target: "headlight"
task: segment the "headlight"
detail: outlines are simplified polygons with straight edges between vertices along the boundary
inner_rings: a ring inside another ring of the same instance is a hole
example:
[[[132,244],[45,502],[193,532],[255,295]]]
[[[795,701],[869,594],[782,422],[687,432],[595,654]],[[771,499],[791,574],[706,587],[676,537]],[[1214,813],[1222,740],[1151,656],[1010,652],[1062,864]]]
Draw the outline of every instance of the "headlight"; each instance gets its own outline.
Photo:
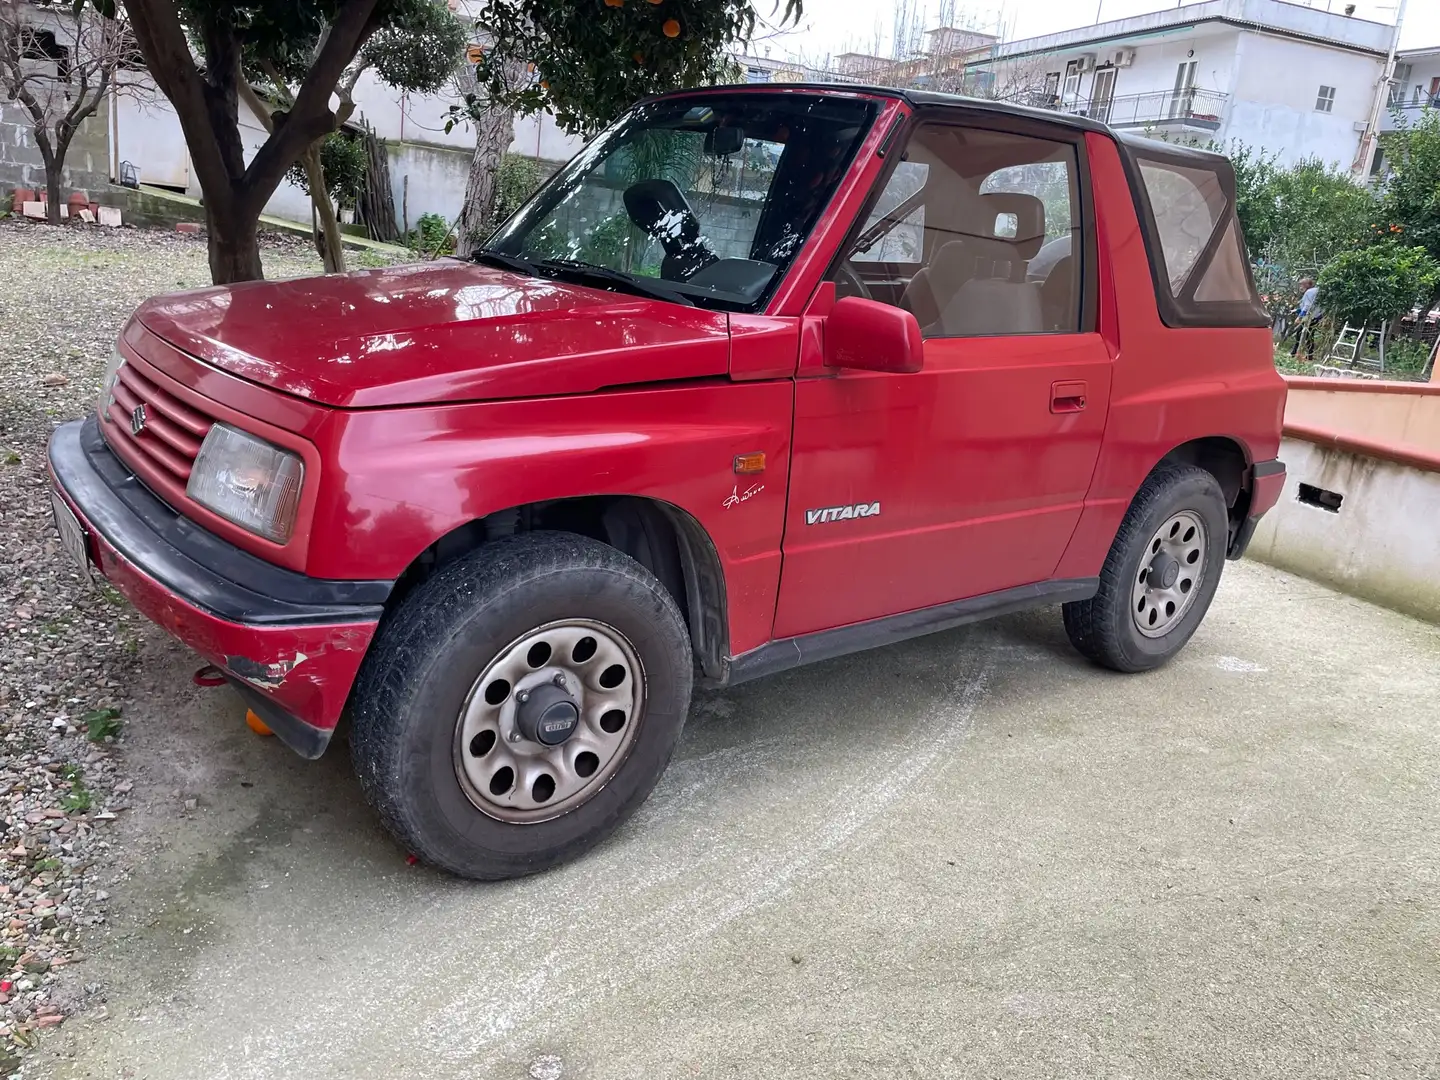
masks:
[[[237,525],[277,543],[285,543],[290,537],[297,511],[303,479],[303,464],[299,457],[227,425],[215,423],[205,437],[189,477],[186,492],[190,498]]]
[[[120,369],[124,363],[124,359],[117,346],[112,348],[112,353],[103,377],[98,403],[99,414],[104,418],[108,418],[108,411],[111,395]]]

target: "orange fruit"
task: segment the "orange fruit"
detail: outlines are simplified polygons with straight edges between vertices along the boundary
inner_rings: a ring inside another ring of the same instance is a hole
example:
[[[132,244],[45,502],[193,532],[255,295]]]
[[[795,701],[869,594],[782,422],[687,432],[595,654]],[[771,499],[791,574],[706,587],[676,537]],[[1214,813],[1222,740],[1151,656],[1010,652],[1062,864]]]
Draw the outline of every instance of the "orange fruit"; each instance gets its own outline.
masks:
[[[247,709],[246,718],[247,725],[255,734],[263,736],[270,736],[274,733],[255,712]]]
[[[664,2],[664,0],[648,0],[648,4],[649,3],[657,6]]]
[[[637,65],[643,65],[644,61],[644,55],[638,51],[633,54],[633,58]]]
[[[671,18],[666,20],[662,27],[662,31],[664,35],[670,38],[674,38],[678,37],[681,31],[681,26],[678,20],[674,18]]]
[[[542,89],[548,90],[550,83],[546,80],[541,80],[539,84]]]
[[[623,7],[624,0],[604,0],[604,2],[607,7],[618,8]]]

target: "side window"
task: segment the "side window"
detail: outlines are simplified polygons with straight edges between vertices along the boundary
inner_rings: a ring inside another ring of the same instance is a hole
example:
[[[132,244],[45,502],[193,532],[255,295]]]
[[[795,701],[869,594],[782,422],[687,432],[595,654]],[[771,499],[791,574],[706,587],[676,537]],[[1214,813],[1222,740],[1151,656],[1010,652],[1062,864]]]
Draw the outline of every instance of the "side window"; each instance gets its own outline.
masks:
[[[1081,325],[1082,233],[1079,227],[1078,157],[1074,144],[985,129],[928,123],[916,129],[862,229],[832,275],[841,294],[859,294],[912,311],[927,338],[996,336],[1080,331]]]
[[[1268,319],[1255,292],[1234,205],[1232,172],[1224,159],[1182,161],[1155,157],[1138,157],[1138,172],[1153,225],[1147,238],[1163,318],[1168,325],[1268,325]]]
[[[1172,296],[1181,293],[1226,204],[1218,175],[1212,171],[1188,168],[1142,160],[1140,169],[1155,219],[1160,249]]]

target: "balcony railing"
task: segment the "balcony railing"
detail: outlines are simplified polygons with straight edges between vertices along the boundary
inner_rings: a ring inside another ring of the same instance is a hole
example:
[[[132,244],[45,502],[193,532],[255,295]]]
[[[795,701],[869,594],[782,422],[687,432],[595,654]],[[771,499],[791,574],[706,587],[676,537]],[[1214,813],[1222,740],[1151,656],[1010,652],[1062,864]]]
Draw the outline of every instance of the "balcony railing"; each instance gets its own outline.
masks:
[[[1381,118],[1381,130],[1392,130],[1399,126],[1411,127],[1422,118],[1422,113],[1427,109],[1440,109],[1440,93],[1432,97],[1423,95],[1419,101],[1411,99],[1389,103]]]
[[[1107,101],[1083,100],[1072,102],[1053,102],[1050,107],[1066,112],[1090,117],[1115,127],[1135,127],[1139,126],[1196,128],[1213,131],[1219,128],[1229,94],[1198,88],[1190,88],[1178,91],[1172,90],[1115,96]]]

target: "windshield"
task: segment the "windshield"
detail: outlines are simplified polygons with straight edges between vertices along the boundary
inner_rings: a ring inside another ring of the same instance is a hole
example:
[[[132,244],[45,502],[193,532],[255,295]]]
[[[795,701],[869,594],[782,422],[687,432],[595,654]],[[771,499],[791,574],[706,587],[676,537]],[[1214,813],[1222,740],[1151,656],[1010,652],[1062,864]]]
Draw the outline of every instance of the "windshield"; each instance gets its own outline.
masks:
[[[636,107],[559,172],[490,242],[478,258],[504,256],[512,267],[554,276],[572,275],[589,284],[644,293],[708,307],[737,310],[757,310],[802,247],[873,121],[875,106],[865,100],[814,94],[710,94],[651,101]]]

